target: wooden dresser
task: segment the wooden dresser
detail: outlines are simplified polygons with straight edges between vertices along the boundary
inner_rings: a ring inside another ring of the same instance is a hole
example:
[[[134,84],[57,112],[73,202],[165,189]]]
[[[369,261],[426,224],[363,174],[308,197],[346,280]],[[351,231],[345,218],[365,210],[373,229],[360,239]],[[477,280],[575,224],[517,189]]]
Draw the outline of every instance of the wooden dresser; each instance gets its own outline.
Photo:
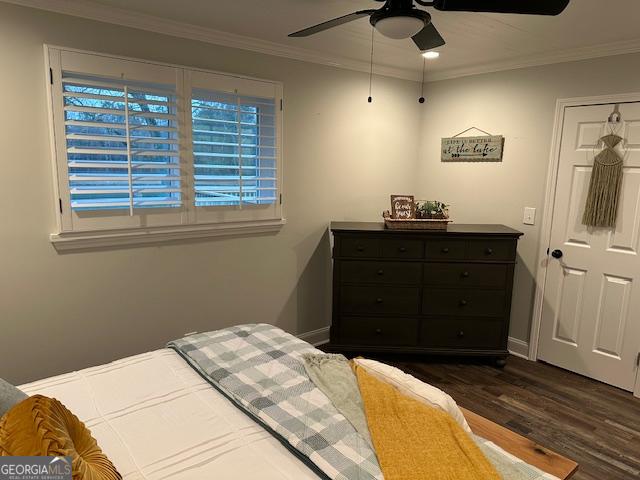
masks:
[[[522,233],[502,225],[473,225],[451,224],[446,231],[402,231],[385,229],[383,223],[335,222],[330,225],[334,236],[333,259],[333,310],[330,349],[337,351],[403,352],[484,356],[494,356],[498,365],[503,365],[506,354],[514,268],[517,242]]]

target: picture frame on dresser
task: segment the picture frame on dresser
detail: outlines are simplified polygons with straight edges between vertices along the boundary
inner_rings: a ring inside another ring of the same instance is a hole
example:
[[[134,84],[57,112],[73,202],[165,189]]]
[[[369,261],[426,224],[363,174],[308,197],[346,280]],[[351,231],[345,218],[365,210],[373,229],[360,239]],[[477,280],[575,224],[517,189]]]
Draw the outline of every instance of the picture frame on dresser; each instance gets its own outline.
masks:
[[[493,358],[497,366],[504,366],[508,354],[507,344],[517,243],[523,233],[503,225],[450,224],[446,230],[389,230],[380,222],[333,222],[330,227],[334,238],[333,257],[333,301],[329,348],[333,351],[417,353],[435,355],[458,355]]]

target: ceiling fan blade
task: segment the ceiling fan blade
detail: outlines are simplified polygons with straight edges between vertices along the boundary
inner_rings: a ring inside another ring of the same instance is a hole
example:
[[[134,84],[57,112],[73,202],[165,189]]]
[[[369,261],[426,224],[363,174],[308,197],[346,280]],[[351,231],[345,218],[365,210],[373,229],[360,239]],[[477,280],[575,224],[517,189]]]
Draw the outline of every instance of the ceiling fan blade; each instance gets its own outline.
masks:
[[[571,0],[464,0],[434,0],[434,8],[443,11],[460,11],[477,12],[500,13],[529,14],[546,15],[557,15],[563,12]]]
[[[435,27],[432,23],[430,23],[412,37],[412,38],[417,47],[422,51],[430,50],[441,46],[445,44],[444,40]]]
[[[362,10],[318,24],[314,26],[292,33],[287,36],[292,37],[306,37],[320,32],[358,19],[362,17],[369,16],[377,10]]]

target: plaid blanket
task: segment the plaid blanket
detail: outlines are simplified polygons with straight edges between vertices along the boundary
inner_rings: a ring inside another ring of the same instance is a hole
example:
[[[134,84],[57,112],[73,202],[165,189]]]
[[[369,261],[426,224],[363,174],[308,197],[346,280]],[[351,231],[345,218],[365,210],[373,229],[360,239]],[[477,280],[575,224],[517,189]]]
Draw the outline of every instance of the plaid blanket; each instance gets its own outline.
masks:
[[[275,327],[265,324],[249,324],[189,336],[170,342],[167,347],[173,348],[204,378],[254,419],[274,434],[283,444],[304,461],[322,477],[338,480],[360,480],[383,479],[375,454],[369,445],[343,415],[339,413],[326,395],[311,382],[305,371],[301,356],[306,353],[323,353],[307,343]],[[547,474],[480,437],[473,435],[475,441],[505,480],[558,480],[554,476]]]
[[[314,385],[306,374],[300,356],[305,353],[322,353],[309,344],[275,327],[265,324],[250,324],[189,336],[171,342],[167,345],[177,351],[201,375],[253,418],[273,432],[282,443],[300,456],[311,461],[316,471],[333,480],[370,480],[383,478],[374,451],[343,415],[338,412],[326,395]]]

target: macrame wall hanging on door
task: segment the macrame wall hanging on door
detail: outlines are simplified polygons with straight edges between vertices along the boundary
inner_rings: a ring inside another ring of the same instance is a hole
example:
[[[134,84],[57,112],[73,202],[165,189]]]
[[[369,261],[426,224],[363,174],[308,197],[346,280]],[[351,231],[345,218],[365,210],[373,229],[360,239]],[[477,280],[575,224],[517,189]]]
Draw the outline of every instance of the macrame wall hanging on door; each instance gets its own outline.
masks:
[[[587,226],[602,227],[615,227],[619,197],[622,184],[623,170],[623,159],[614,148],[624,139],[617,135],[613,133],[603,136],[600,140],[604,146],[603,150],[595,156],[582,222]]]

